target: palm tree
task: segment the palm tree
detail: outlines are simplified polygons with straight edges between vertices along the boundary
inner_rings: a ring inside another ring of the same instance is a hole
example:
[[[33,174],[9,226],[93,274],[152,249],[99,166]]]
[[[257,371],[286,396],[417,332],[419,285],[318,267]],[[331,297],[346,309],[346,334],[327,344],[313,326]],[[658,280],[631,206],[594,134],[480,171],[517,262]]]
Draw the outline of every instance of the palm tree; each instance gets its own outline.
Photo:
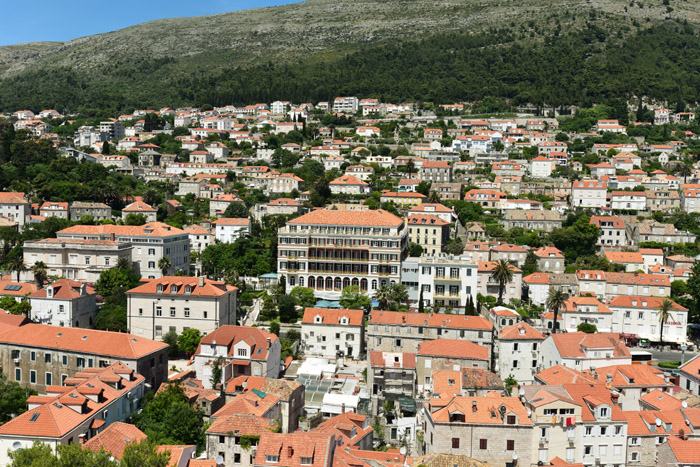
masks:
[[[684,184],[687,183],[687,177],[693,174],[693,170],[691,165],[687,162],[680,167],[678,171],[678,175],[682,176],[684,180]]]
[[[490,278],[498,283],[498,287],[499,287],[497,304],[502,305],[503,303],[503,295],[506,284],[513,280],[513,271],[512,266],[506,259],[502,259],[495,263],[495,267],[491,274]]]
[[[663,338],[664,326],[667,322],[669,318],[673,318],[670,312],[673,308],[674,302],[668,299],[664,299],[661,304],[660,309],[659,317],[660,325],[660,343],[663,348],[664,343]]]
[[[552,328],[552,332],[556,334],[557,327],[557,323],[558,315],[560,310],[565,304],[567,297],[565,293],[559,288],[550,287],[546,301],[545,306],[554,313],[554,318]]]
[[[10,273],[15,272],[17,273],[17,282],[20,282],[20,273],[27,271],[22,254],[18,255],[15,255],[7,259],[5,264],[7,269]]]
[[[39,289],[43,288],[44,283],[48,280],[47,265],[42,261],[37,261],[32,267],[31,269],[34,274],[35,281]]]
[[[158,266],[161,271],[163,276],[166,276],[168,272],[172,266],[172,263],[170,259],[166,257],[162,257],[158,262]]]
[[[127,270],[131,269],[131,261],[126,257],[121,257],[117,259],[116,268],[119,269]]]
[[[383,310],[387,310],[391,295],[391,289],[385,284],[378,288],[374,298],[379,302],[379,308]]]
[[[435,204],[440,203],[440,199],[439,195],[436,190],[432,190],[429,195],[428,199],[428,203],[432,203]]]
[[[412,174],[415,169],[415,161],[414,163],[413,159],[409,159],[409,160],[406,165],[406,169],[408,174],[408,178],[410,179]]]

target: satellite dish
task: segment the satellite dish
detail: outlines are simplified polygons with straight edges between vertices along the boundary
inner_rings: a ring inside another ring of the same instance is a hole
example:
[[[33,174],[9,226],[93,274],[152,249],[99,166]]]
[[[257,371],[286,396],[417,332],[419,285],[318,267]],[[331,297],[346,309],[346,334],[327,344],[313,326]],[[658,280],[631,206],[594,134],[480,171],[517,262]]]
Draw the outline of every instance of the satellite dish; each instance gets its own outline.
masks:
[[[682,408],[687,408],[688,406],[687,401],[682,401]]]
[[[244,389],[247,388],[247,381],[244,381],[242,384],[242,386]]]
[[[524,396],[525,394],[525,392],[523,388],[520,388],[519,390],[519,394],[520,396]]]
[[[655,422],[656,426],[661,426],[662,424],[662,423],[661,419],[657,418],[656,418]]]
[[[400,450],[400,454],[403,456],[405,456],[407,452],[406,447],[401,447]]]
[[[222,465],[224,464],[224,460],[223,456],[220,455],[216,457],[215,461],[217,465]]]

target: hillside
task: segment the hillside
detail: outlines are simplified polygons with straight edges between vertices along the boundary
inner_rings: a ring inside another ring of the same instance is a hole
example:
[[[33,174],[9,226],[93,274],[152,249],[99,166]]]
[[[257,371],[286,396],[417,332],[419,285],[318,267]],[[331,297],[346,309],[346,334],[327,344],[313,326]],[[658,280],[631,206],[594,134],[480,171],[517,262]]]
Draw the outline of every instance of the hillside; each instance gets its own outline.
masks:
[[[406,50],[428,58],[438,55],[452,62],[444,53],[446,47],[479,65],[464,71],[450,63],[433,62],[433,79],[440,78],[439,92],[424,83],[426,99],[439,100],[460,98],[453,91],[491,80],[498,69],[480,60],[488,56],[500,61],[503,48],[558,59],[545,49],[576,46],[577,63],[564,56],[568,66],[584,67],[591,57],[604,57],[608,44],[618,46],[651,28],[683,22],[685,26],[676,28],[692,38],[694,25],[700,23],[700,3],[671,0],[670,10],[661,0],[634,1],[610,0],[446,0],[424,1],[402,0],[309,0],[302,3],[201,17],[159,20],[100,35],[90,36],[62,43],[35,43],[0,48],[0,109],[54,107],[61,110],[124,109],[148,105],[221,104],[224,98],[236,103],[266,98],[328,98],[343,91],[403,98],[420,98],[420,83],[411,84],[405,92],[391,81],[410,78],[397,72],[425,71]],[[349,60],[364,66],[364,73],[385,80],[363,89],[344,78],[349,73],[356,76],[358,70],[345,68]],[[476,94],[510,97],[502,92],[502,85],[512,86],[519,77],[510,75],[490,84],[488,91]],[[581,57],[579,40],[588,51]],[[379,62],[368,62],[366,57],[375,57]],[[463,98],[480,97],[467,92]]]

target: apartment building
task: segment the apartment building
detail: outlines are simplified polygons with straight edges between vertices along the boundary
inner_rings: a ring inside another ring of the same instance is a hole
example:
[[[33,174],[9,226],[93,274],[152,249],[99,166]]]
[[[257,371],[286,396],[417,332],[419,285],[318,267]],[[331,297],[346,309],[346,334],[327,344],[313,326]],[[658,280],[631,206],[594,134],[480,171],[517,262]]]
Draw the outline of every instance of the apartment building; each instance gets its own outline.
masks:
[[[120,362],[145,377],[150,388],[156,388],[167,379],[167,344],[142,338],[131,334],[28,323],[14,323],[1,328],[6,330],[0,333],[0,364],[11,379],[26,387],[42,392],[49,386],[60,383],[89,367],[106,367],[116,362]],[[6,315],[0,315],[0,323],[7,323]]]
[[[164,276],[158,265],[158,261],[165,256],[171,263],[170,273],[181,271],[186,274],[189,272],[190,254],[189,235],[185,231],[160,222],[154,222],[139,226],[113,225],[76,225],[57,232],[57,239],[106,240],[131,245],[131,260],[134,270],[145,278],[151,279]]]
[[[143,201],[138,200],[125,207],[122,211],[122,220],[126,220],[126,219],[129,214],[142,215],[146,220],[146,222],[156,222],[157,210]]]
[[[646,220],[638,223],[628,223],[628,234],[633,244],[637,245],[642,242],[652,242],[672,244],[683,243],[694,243],[696,239],[696,235],[686,231],[677,230],[673,224],[663,224],[653,220]]]
[[[115,363],[105,368],[89,367],[78,373],[60,385],[52,385],[46,388],[45,395],[28,397],[28,410],[0,426],[0,464],[7,465],[11,463],[9,453],[24,449],[30,449],[36,441],[49,446],[54,453],[58,446],[73,443],[84,443],[115,422],[126,420],[139,409],[139,402],[145,392],[145,378],[121,363]]]
[[[669,277],[662,274],[649,274],[621,272],[621,273],[590,270],[580,270],[576,272],[580,294],[593,294],[599,298],[608,298],[627,295],[632,296],[652,296],[669,297],[671,292],[671,286]]]
[[[283,433],[291,433],[298,429],[299,418],[303,416],[305,401],[305,386],[301,383],[284,379],[279,379],[251,376],[240,376],[227,381],[225,391],[227,402],[230,402],[240,394],[252,391],[259,391],[279,398],[279,402],[281,422],[280,428]]]
[[[216,459],[220,457],[223,461],[219,466],[230,467],[252,467],[258,440],[263,434],[273,432],[276,426],[275,420],[252,414],[231,414],[217,417],[206,431],[206,438],[207,458]],[[243,437],[256,440],[248,444],[240,442]]]
[[[273,194],[278,194],[291,193],[295,190],[299,191],[301,184],[305,181],[292,173],[277,173],[267,177],[267,183],[266,192]]]
[[[39,213],[44,218],[53,217],[64,219],[69,219],[69,203],[65,202],[45,202],[40,206]]]
[[[530,162],[530,167],[529,167],[531,178],[546,178],[550,177],[556,165],[556,161],[554,161],[542,155],[533,158]]]
[[[192,225],[184,228],[184,230],[189,236],[191,252],[193,251],[201,254],[207,247],[213,243],[213,235],[208,231],[199,225]]]
[[[597,226],[600,230],[600,235],[598,236],[597,245],[602,247],[611,246],[619,246],[623,247],[628,246],[625,221],[618,216],[592,216],[590,219],[590,223]]]
[[[306,308],[302,320],[301,332],[303,337],[302,346],[306,355],[333,358],[341,356],[356,358],[363,352],[364,334],[364,310],[359,310],[316,308]]]
[[[647,210],[653,213],[658,212],[670,212],[681,208],[681,202],[679,193],[674,190],[654,190],[646,192],[647,200]]]
[[[297,285],[312,288],[318,298],[333,300],[339,299],[342,289],[351,285],[359,286],[360,290],[373,296],[380,285],[390,285],[401,280],[400,270],[402,261],[407,256],[408,244],[408,230],[402,219],[384,210],[355,211],[317,210],[294,219],[278,230],[278,272],[285,276],[288,292]]]
[[[23,254],[25,264],[30,266],[40,262],[46,263],[47,274],[74,280],[95,283],[103,271],[115,267],[120,258],[132,259],[133,247],[130,243],[125,243],[111,240],[72,238],[47,238],[38,240],[29,240],[24,243]],[[33,273],[29,270],[21,273],[22,279],[26,281],[33,280]]]
[[[490,250],[490,261],[495,262],[502,260],[509,262],[517,266],[522,266],[524,263],[528,253],[528,250],[515,244],[504,243],[492,246]]]
[[[562,328],[569,332],[576,332],[578,326],[583,323],[592,324],[596,326],[598,332],[605,333],[614,332],[612,320],[613,313],[610,308],[593,297],[587,296],[581,297],[569,297],[559,311],[559,317]],[[553,313],[549,313],[542,316],[546,319],[553,319]]]
[[[489,295],[497,297],[499,293],[499,283],[491,277],[496,267],[497,263],[492,261],[478,261],[478,268],[477,292],[485,296]],[[504,303],[508,303],[512,299],[521,299],[522,295],[522,271],[512,264],[510,269],[513,273],[513,280],[504,285],[503,298]]]
[[[523,321],[504,328],[499,332],[497,344],[497,371],[502,380],[512,376],[520,384],[531,384],[534,380],[534,376],[539,365],[539,349],[545,335]]]
[[[538,270],[558,274],[563,274],[565,270],[565,258],[561,250],[553,246],[544,246],[534,251],[534,254],[537,258]]]
[[[424,161],[419,171],[419,176],[422,181],[428,181],[434,183],[444,183],[452,181],[452,168],[448,162],[444,161]]]
[[[416,375],[418,386],[418,391],[433,391],[433,382],[432,377],[433,371],[444,370],[453,370],[457,368],[478,368],[486,370],[490,369],[490,361],[489,348],[481,346],[465,340],[440,338],[419,343],[416,355]]]
[[[542,210],[529,211],[521,210],[506,210],[504,220],[504,229],[510,230],[516,227],[520,227],[531,230],[541,230],[546,232],[550,232],[555,229],[562,227],[562,216],[558,211]]]
[[[200,330],[205,335],[214,331],[224,325],[236,324],[237,288],[223,282],[213,281],[202,277],[166,276],[158,279],[153,279],[127,291],[127,316],[128,328],[133,334],[155,340],[161,340],[166,333],[172,330],[179,335],[186,329],[193,328]]]
[[[251,231],[251,220],[248,218],[222,218],[224,217],[216,219],[213,223],[215,227],[215,238],[218,242],[227,243],[235,243],[236,240],[250,235]]]
[[[103,203],[83,202],[76,201],[71,204],[69,210],[70,216],[69,214],[70,220],[79,221],[84,216],[91,216],[96,221],[111,219],[111,208],[107,205]]]
[[[576,181],[572,183],[571,198],[571,206],[575,208],[604,208],[607,204],[607,184],[603,182],[591,180],[585,180],[583,181]]]
[[[96,301],[96,293],[94,289],[83,283],[67,279],[60,279],[33,293],[28,297],[32,307],[31,318],[36,322],[55,326],[80,327],[87,328],[93,326],[98,311]]]
[[[222,383],[242,375],[247,376],[261,376],[274,379],[278,378],[280,371],[280,359],[281,345],[278,337],[259,328],[245,326],[224,325],[203,337],[194,356],[194,366],[198,380],[201,380],[207,389],[211,388],[212,365],[216,360],[222,359]]]
[[[532,443],[534,425],[522,403],[515,397],[503,397],[494,393],[484,397],[456,396],[448,400],[432,399],[423,405],[423,442],[421,448],[424,453],[443,453],[464,455],[494,465],[504,465],[512,467],[516,465],[531,465],[533,460]]]
[[[329,183],[331,193],[336,194],[343,194],[358,195],[371,193],[370,187],[368,183],[354,176],[355,175],[345,174]]]
[[[541,364],[546,368],[558,365],[562,365],[580,371],[591,369],[598,369],[606,366],[631,364],[631,354],[623,342],[620,333],[602,333],[588,334],[581,332],[554,333],[544,340],[541,346],[540,359]]]
[[[662,303],[664,299],[660,297],[640,296],[616,296],[609,300],[607,305],[612,312],[612,321],[613,331],[637,336],[641,339],[646,339],[652,342],[661,342],[661,326],[663,326],[663,338],[665,343],[686,344],[687,338],[688,310],[672,300],[672,308],[669,312],[668,320],[662,324],[660,320]]]
[[[424,203],[417,206],[409,208],[407,212],[407,216],[418,215],[433,215],[452,225],[457,220],[457,216],[453,209],[445,206],[439,203]]]
[[[390,400],[398,403],[400,398],[413,398],[416,394],[416,357],[415,353],[370,351],[368,357],[367,385],[370,390],[370,413],[376,414],[385,401]]]
[[[443,248],[449,240],[450,223],[434,215],[426,214],[413,214],[406,218],[406,223],[408,227],[409,237],[409,241],[417,244],[421,246],[425,254],[434,255],[441,253]]]
[[[610,206],[612,210],[631,211],[645,211],[647,204],[646,192],[626,191],[614,191],[610,193]]]
[[[472,202],[479,204],[486,210],[501,210],[504,208],[507,198],[507,194],[498,190],[484,189],[472,189],[465,193],[465,201]]]
[[[357,112],[359,108],[359,98],[352,96],[350,97],[335,97],[333,104],[333,112],[338,112],[353,113],[353,114]]]
[[[416,260],[415,274],[417,278],[414,285],[412,275],[402,276],[402,281],[409,290],[414,289],[418,295],[414,297],[408,297],[413,301],[418,301],[422,290],[424,306],[440,309],[463,309],[471,296],[472,303],[476,304],[477,298],[477,265],[469,261],[463,256],[454,256],[441,253],[436,255],[425,255]]]
[[[106,133],[110,141],[122,140],[125,136],[125,129],[123,124],[120,120],[111,119],[109,120],[100,122],[98,126],[98,131],[102,133]]]
[[[464,339],[491,349],[493,338],[493,324],[484,318],[479,316],[454,315],[435,313],[421,314],[373,310],[370,315],[366,331],[368,349],[387,352],[399,352],[416,353],[421,342],[442,338]]]
[[[31,209],[31,204],[26,199],[24,193],[18,192],[0,192],[0,217],[4,217],[18,224],[20,230],[22,230],[28,218],[32,214]]]
[[[244,203],[237,195],[229,193],[230,194],[220,194],[210,199],[210,210],[209,215],[212,217],[218,217],[223,215],[230,204],[235,203]]]

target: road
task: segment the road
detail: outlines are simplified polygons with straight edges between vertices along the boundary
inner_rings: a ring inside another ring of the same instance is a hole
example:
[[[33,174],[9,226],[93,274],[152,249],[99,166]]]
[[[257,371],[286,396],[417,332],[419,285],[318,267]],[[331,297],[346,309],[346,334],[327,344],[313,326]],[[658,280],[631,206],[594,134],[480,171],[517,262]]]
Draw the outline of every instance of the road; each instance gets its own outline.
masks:
[[[662,351],[658,349],[648,348],[630,347],[631,351],[637,350],[641,350],[651,352],[653,361],[657,362],[668,361],[681,361],[681,356],[682,352],[678,350],[671,350],[667,349]],[[685,360],[686,362],[697,354],[694,352],[685,351]]]
[[[241,324],[244,326],[251,326],[256,323],[260,312],[262,307],[262,303],[263,303],[262,299],[255,298],[249,312]]]

